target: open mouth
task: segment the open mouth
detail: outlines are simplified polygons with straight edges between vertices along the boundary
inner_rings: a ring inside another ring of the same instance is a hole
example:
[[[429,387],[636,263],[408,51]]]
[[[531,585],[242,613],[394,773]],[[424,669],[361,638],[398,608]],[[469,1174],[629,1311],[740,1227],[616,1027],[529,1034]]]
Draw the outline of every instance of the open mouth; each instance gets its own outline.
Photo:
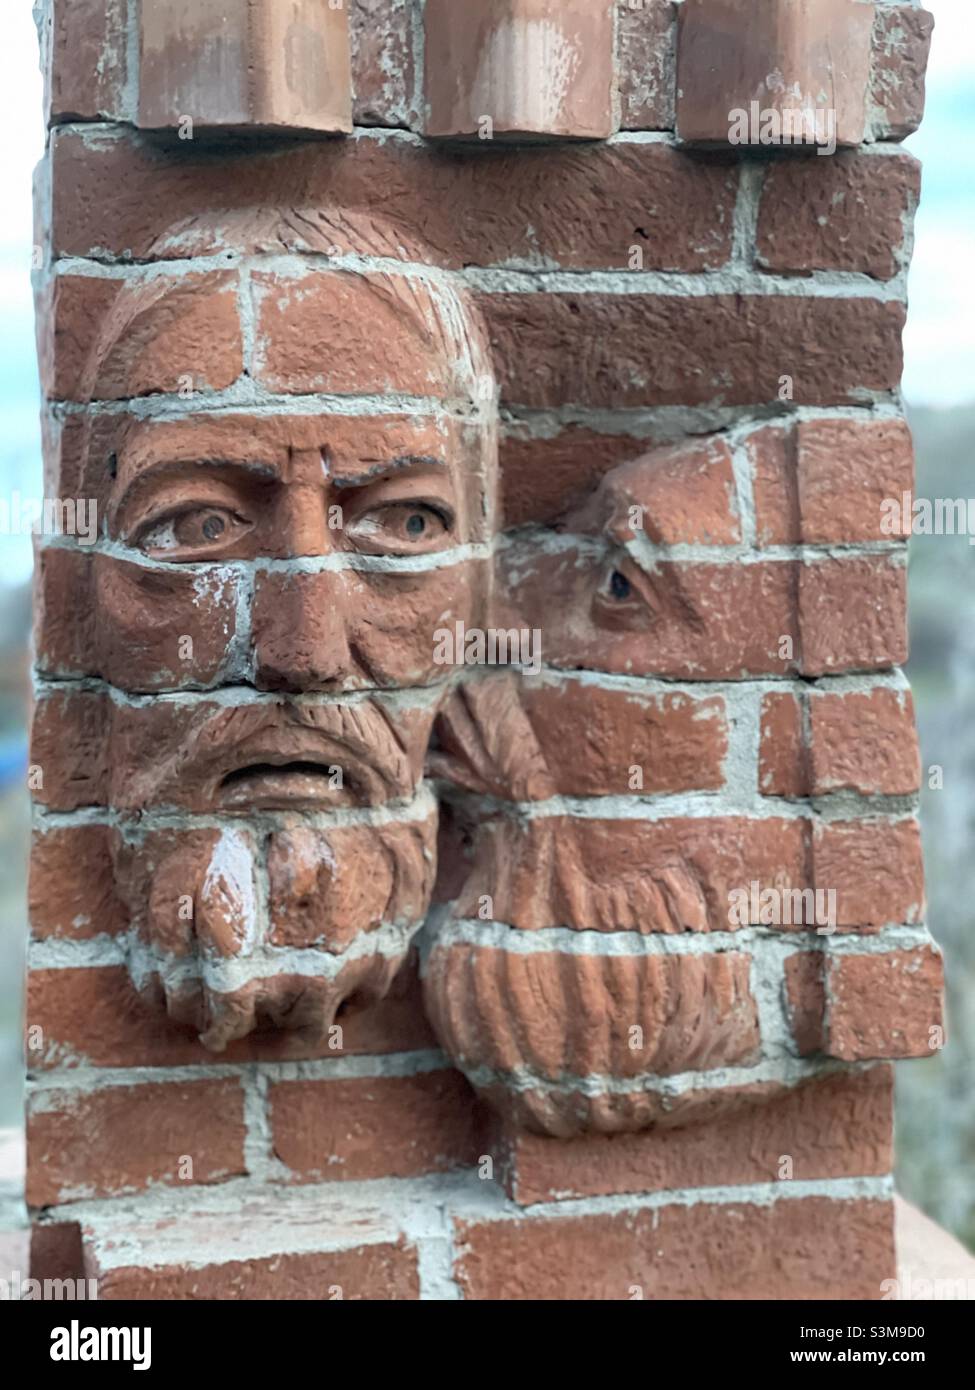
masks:
[[[225,776],[220,784],[219,799],[224,806],[270,809],[300,805],[321,807],[348,804],[350,790],[343,768],[339,765],[302,760],[276,762],[263,762],[250,764],[232,771]]]

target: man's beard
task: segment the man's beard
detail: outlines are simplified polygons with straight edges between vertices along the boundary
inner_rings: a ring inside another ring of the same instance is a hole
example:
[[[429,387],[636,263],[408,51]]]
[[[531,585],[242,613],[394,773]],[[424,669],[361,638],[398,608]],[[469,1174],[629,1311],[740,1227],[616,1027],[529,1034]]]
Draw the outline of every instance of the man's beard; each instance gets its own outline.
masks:
[[[123,706],[114,712],[115,770],[130,769],[113,846],[116,886],[130,913],[129,971],[146,1001],[164,1005],[173,1021],[194,1029],[213,1052],[264,1027],[297,1031],[304,1046],[325,1045],[340,1005],[351,996],[370,1001],[385,996],[427,914],[436,868],[436,801],[421,779],[433,701],[391,697],[343,702],[202,702],[167,739],[165,721],[158,756],[153,759],[144,726]],[[134,816],[125,803],[145,808]]]

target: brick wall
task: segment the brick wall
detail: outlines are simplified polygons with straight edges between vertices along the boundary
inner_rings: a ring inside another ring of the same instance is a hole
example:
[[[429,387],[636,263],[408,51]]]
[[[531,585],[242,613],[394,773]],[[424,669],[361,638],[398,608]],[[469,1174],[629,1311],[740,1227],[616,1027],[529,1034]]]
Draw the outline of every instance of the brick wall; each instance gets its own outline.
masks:
[[[49,0],[40,18],[51,140],[37,177],[39,349],[45,393],[45,495],[95,503],[99,536],[45,535],[38,550],[28,1013],[28,1184],[37,1266],[98,1277],[102,1298],[871,1298],[893,1272],[891,1063],[941,1045],[940,956],[927,934],[916,806],[919,761],[905,660],[906,535],[883,524],[883,502],[911,491],[914,459],[897,389],[918,166],[896,143],[919,123],[930,16],[916,6],[848,0],[600,3],[350,0],[349,7],[199,4],[188,30],[165,0]],[[422,557],[345,551],[311,521],[320,460],[352,470],[354,495],[377,459],[407,452],[463,472],[453,537]],[[212,796],[213,750],[260,740],[260,763],[361,743],[350,794],[313,813]],[[753,97],[752,62],[807,91],[832,90],[837,152],[728,142],[728,112]],[[453,621],[540,634],[541,670],[438,667],[432,630]],[[214,560],[203,542],[137,543],[149,464],[167,489],[243,529]],[[229,460],[252,469],[253,513],[220,507],[202,480]],[[829,924],[775,915],[793,893],[832,906]],[[217,18],[223,66],[205,66]]]

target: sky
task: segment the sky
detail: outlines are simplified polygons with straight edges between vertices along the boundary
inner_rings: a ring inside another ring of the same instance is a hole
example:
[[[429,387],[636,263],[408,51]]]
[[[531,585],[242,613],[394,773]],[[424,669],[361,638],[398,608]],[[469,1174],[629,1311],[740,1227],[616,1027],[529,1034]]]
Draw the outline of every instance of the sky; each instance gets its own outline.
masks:
[[[916,242],[909,283],[909,312],[905,338],[904,394],[909,404],[946,407],[975,403],[975,274],[971,258],[975,220],[975,0],[927,0],[937,22],[927,83],[925,123],[905,144],[923,163],[922,197],[916,225]],[[30,0],[6,0],[0,63],[0,85],[7,114],[0,149],[0,186],[6,193],[5,214],[0,220],[0,494],[8,497],[16,489],[27,495],[39,490],[38,388],[36,375],[32,301],[29,278],[32,242],[31,177],[43,149],[42,92]],[[32,557],[27,538],[0,537],[0,582],[19,583],[29,576]]]

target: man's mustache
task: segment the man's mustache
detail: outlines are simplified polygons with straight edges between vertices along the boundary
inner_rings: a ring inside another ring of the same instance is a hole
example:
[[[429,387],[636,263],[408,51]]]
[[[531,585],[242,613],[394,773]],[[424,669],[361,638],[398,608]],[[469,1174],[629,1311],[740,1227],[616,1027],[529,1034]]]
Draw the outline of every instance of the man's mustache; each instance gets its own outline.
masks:
[[[412,797],[420,781],[433,711],[422,706],[400,707],[371,698],[346,702],[256,701],[233,705],[209,700],[190,708],[158,699],[151,711],[124,703],[113,706],[111,725],[112,805],[119,810],[171,807],[206,813],[232,803],[246,810],[247,788],[264,779],[291,773],[320,782],[323,795],[335,806],[369,806]]]

